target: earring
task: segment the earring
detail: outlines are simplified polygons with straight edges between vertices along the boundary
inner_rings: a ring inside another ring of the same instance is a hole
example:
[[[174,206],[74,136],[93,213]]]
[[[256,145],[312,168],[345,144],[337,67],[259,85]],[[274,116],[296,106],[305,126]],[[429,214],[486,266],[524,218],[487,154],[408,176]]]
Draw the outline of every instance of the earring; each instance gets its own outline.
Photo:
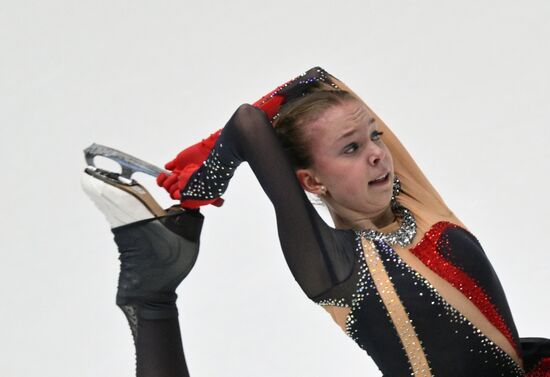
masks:
[[[321,199],[321,195],[325,195],[327,190],[325,186],[321,186],[320,188],[320,192],[317,194],[312,195],[308,194],[309,199],[310,201],[313,205],[324,206],[324,202]]]
[[[316,196],[311,195],[309,196],[308,196],[310,201],[313,205],[322,206],[324,205],[323,201],[321,200],[319,196],[315,195]]]

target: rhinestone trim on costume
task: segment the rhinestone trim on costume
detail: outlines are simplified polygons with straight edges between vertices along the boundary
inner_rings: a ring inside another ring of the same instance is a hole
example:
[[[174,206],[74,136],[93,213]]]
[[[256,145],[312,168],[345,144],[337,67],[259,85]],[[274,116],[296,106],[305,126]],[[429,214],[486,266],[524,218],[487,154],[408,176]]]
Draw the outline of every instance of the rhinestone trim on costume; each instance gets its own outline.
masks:
[[[405,247],[411,244],[416,234],[416,223],[412,214],[408,209],[396,203],[396,204],[393,208],[393,213],[403,218],[400,228],[393,232],[389,233],[382,233],[373,229],[366,229],[361,231],[361,235],[368,240],[377,241],[383,241],[391,245],[397,244],[403,247]]]
[[[443,221],[433,225],[420,242],[409,250],[416,256],[428,267],[448,282],[454,287],[464,294],[483,314],[507,339],[520,355],[518,347],[510,330],[501,315],[484,290],[476,281],[463,271],[452,263],[444,258],[438,250],[444,247],[449,248],[449,241],[447,237],[441,237],[444,230],[450,227],[460,228],[458,225]]]
[[[369,288],[374,290],[376,292],[374,284],[368,271],[368,268],[365,260],[361,242],[362,238],[360,232],[356,232],[356,239],[357,245],[355,251],[358,258],[359,270],[359,278],[356,291],[352,294],[351,305],[351,310],[346,319],[346,334],[354,340],[361,348],[365,349],[364,345],[362,345],[357,335],[357,329],[352,327],[358,322],[356,321],[355,314],[360,308],[365,296],[369,295]]]
[[[322,82],[327,83],[335,89],[339,90],[340,89],[337,85],[333,83],[329,76],[328,72],[323,69],[319,67],[315,69],[319,75],[313,77],[305,78],[311,70],[302,74],[295,78],[278,87],[270,93],[258,101],[257,106],[260,107],[264,106],[267,102],[271,101],[275,96],[282,95],[279,93],[289,86],[302,85],[306,86],[313,83]],[[275,121],[280,115],[279,111],[272,117],[271,122]]]
[[[343,298],[338,299],[334,299],[330,298],[332,299],[325,299],[315,302],[319,305],[324,306],[330,306],[345,307],[349,307],[351,306],[345,302],[347,301]]]
[[[544,357],[540,359],[540,361],[524,376],[527,377],[550,377],[550,357]]]
[[[193,179],[181,193],[181,200],[194,199],[212,199],[220,197],[225,191],[230,180],[233,176],[237,165],[234,161],[224,162],[220,160],[217,148],[223,148],[223,144],[220,143],[218,146],[212,149],[208,157],[197,171]]]
[[[419,287],[419,299],[425,299],[427,304],[441,306],[443,314],[447,316],[450,323],[466,324],[470,330],[466,334],[456,331],[457,336],[464,336],[466,340],[472,337],[479,337],[482,349],[479,353],[487,360],[491,359],[504,370],[511,371],[515,377],[524,376],[524,371],[506,352],[488,338],[473,324],[456,309],[447,302],[423,275],[409,267],[389,245],[379,241],[377,249],[380,256],[401,269],[402,274],[409,274]],[[346,333],[363,349],[367,349],[358,336],[358,327],[357,314],[362,308],[362,303],[365,297],[369,295],[369,290],[373,289],[375,294],[380,295],[376,289],[365,259],[365,253],[361,244],[361,232],[356,232],[358,243],[356,250],[360,265],[359,274],[360,274],[356,292],[352,296],[351,310],[346,320]],[[422,290],[428,291],[426,295],[422,295]],[[477,351],[471,348],[470,352]],[[383,263],[380,258],[379,262]]]
[[[378,241],[383,241],[391,245],[397,244],[403,247],[410,245],[416,235],[416,222],[411,212],[397,202],[396,198],[399,194],[401,189],[400,181],[397,176],[394,176],[393,189],[393,195],[391,199],[391,207],[394,214],[402,218],[402,222],[399,228],[393,232],[387,233],[383,233],[373,229],[366,229],[361,231],[361,236],[369,240]]]
[[[364,254],[364,258],[379,295],[389,315],[393,325],[401,341],[412,371],[412,375],[420,377],[431,377],[432,373],[424,350],[412,322],[401,301],[396,291],[386,270],[375,245],[374,241],[363,238],[362,243]]]

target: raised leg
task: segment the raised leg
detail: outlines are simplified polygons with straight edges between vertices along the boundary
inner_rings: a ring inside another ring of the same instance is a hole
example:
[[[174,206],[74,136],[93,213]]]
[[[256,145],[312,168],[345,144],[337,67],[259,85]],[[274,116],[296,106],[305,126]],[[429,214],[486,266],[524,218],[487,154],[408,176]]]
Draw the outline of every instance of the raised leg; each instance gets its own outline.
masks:
[[[204,217],[197,211],[188,211],[176,206],[166,211],[161,209],[143,187],[132,180],[119,179],[118,175],[98,169],[87,169],[82,178],[82,184],[85,191],[108,220],[119,252],[120,271],[116,301],[128,320],[134,340],[136,355],[136,376],[141,377],[174,377],[189,376],[188,370],[183,350],[176,301],[176,288],[192,269],[198,254],[200,234]]]

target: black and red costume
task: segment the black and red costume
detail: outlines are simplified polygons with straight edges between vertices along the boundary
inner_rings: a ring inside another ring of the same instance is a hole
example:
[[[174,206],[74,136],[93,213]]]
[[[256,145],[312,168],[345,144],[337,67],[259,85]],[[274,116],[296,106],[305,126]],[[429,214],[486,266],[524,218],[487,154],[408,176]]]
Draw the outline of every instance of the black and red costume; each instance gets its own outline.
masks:
[[[417,222],[418,232],[410,248],[391,246],[381,241],[367,241],[360,230],[334,229],[325,223],[311,204],[297,180],[293,169],[274,132],[273,121],[282,107],[293,99],[315,90],[334,89],[350,90],[344,84],[317,66],[278,88],[254,104],[241,106],[222,129],[201,142],[185,150],[165,167],[175,172],[173,180],[165,187],[181,192],[182,207],[195,208],[207,204],[221,205],[221,199],[238,165],[246,160],[275,208],[280,243],[288,265],[301,288],[310,299],[323,306],[348,335],[373,358],[384,376],[539,376],[550,376],[550,341],[542,338],[523,339],[519,336],[501,284],[479,241],[450,210],[403,146],[387,126],[373,113],[384,134],[382,139],[392,153],[395,173],[401,181],[401,192],[396,200],[412,212]],[[397,227],[397,222],[381,230],[389,231]],[[166,184],[165,176],[158,180]]]

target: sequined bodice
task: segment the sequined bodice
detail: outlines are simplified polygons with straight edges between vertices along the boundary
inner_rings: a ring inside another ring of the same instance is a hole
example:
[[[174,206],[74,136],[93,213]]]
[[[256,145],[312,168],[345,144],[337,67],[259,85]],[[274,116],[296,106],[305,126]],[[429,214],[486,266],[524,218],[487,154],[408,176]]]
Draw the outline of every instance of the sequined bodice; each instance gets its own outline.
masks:
[[[510,356],[488,338],[465,317],[444,299],[436,289],[419,273],[407,265],[391,247],[384,242],[364,240],[358,232],[356,249],[357,267],[354,274],[355,288],[347,294],[339,293],[339,297],[325,298],[317,302],[322,305],[333,305],[350,308],[346,321],[346,331],[375,361],[385,376],[524,376],[523,370]],[[434,225],[411,251],[429,267],[456,287],[473,302],[488,319],[498,329],[517,347],[518,337],[502,288],[482,249],[473,236],[463,229],[448,222],[442,222]]]

